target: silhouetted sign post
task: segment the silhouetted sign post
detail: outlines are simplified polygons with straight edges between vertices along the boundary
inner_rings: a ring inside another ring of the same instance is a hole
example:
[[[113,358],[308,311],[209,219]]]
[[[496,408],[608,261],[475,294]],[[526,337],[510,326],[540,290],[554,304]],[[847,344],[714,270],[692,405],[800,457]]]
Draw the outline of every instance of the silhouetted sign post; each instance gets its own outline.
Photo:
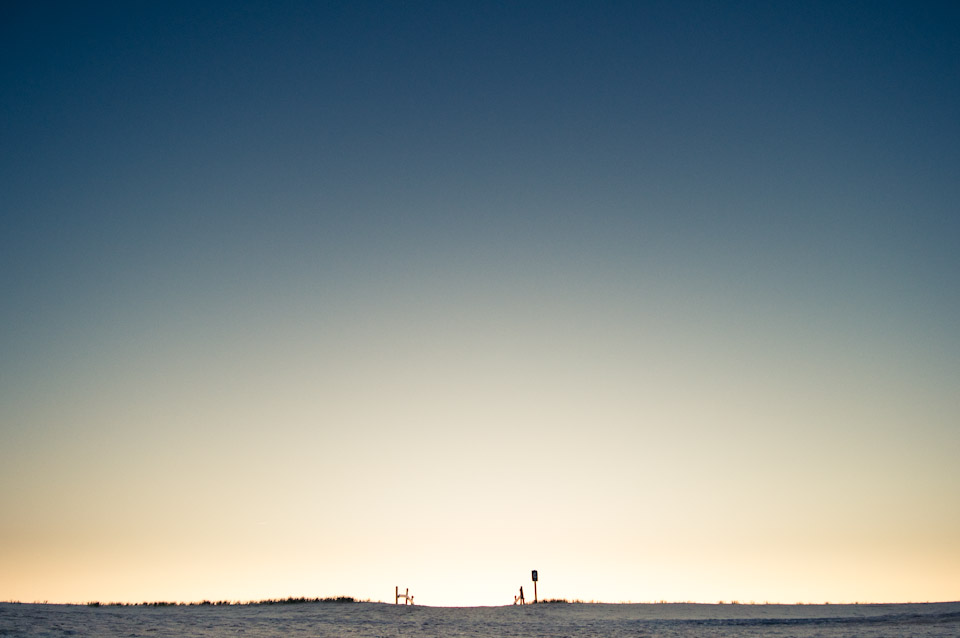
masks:
[[[534,584],[534,591],[535,595],[534,599],[534,603],[537,603],[537,588],[538,574],[537,570],[533,570],[532,573],[532,580]]]

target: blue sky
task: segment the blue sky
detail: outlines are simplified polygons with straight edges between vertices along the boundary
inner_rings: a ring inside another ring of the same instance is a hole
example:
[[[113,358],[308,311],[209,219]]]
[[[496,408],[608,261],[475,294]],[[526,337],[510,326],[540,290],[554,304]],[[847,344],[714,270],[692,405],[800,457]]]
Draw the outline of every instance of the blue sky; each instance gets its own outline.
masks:
[[[0,291],[0,415],[5,561],[18,561],[0,585],[0,599],[247,597],[344,593],[378,598],[405,577],[437,604],[496,603],[536,561],[555,595],[611,599],[956,599],[959,471],[959,321],[960,15],[951,3],[563,3],[165,3],[161,5],[23,5],[4,8],[0,73]],[[129,571],[130,553],[112,541],[116,528],[129,544],[162,547],[195,585],[164,580],[160,561]],[[248,556],[227,577],[219,557],[186,550],[205,534]],[[464,555],[474,560],[475,590],[451,590],[440,584]],[[532,510],[554,530],[553,538],[513,542]],[[400,507],[391,481],[401,475],[417,498]],[[810,566],[801,578],[768,571],[764,564]],[[393,526],[410,547],[407,560],[390,553]],[[115,500],[83,513],[87,498]],[[311,550],[308,536],[338,551]]]

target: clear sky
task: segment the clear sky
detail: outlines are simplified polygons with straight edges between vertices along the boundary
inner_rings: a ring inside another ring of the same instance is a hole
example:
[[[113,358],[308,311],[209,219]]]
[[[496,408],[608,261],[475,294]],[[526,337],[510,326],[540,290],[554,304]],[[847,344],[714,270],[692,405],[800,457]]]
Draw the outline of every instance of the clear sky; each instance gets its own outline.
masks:
[[[345,595],[385,600],[408,586],[422,604],[507,604],[538,568],[540,596],[605,600],[912,601],[960,599],[960,10],[955,2],[393,2],[195,2],[5,3],[0,20],[0,601],[183,600]]]

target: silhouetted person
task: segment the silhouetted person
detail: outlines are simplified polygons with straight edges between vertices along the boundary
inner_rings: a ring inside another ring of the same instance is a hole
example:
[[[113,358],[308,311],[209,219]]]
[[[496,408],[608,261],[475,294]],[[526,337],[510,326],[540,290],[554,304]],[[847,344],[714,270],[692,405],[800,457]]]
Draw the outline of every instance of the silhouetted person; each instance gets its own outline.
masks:
[[[523,589],[521,585],[520,590],[519,598],[520,604],[525,604],[524,599]]]

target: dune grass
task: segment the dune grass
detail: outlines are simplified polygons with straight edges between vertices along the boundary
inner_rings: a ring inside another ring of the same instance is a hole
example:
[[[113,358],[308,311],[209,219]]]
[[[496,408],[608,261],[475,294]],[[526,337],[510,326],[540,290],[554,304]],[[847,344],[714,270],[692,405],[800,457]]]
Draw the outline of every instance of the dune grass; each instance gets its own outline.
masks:
[[[370,602],[369,600],[359,600],[351,596],[340,595],[340,596],[310,598],[306,597],[295,597],[266,599],[251,601],[232,601],[226,600],[214,601],[206,600],[191,602],[147,601],[138,603],[112,602],[103,603],[99,601],[91,601],[84,604],[89,607],[122,607],[131,606],[150,607],[193,606],[236,606],[259,605],[281,605],[315,603],[347,603]]]

